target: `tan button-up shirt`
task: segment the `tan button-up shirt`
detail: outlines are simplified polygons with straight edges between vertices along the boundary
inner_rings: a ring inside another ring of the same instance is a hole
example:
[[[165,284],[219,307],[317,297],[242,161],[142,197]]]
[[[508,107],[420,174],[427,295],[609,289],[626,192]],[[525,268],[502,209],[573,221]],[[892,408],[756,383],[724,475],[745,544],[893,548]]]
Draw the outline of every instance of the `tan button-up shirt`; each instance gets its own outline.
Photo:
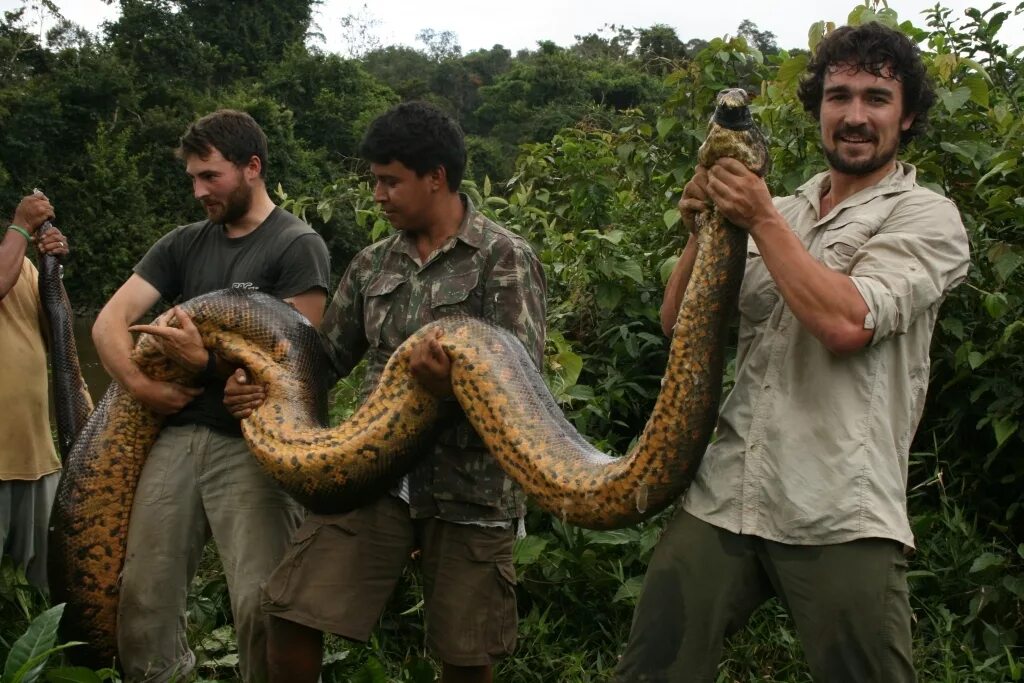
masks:
[[[877,184],[846,199],[827,216],[819,218],[819,200],[830,179],[826,172],[813,177],[792,196],[775,199],[775,204],[811,255],[833,270],[849,275],[870,309],[863,325],[875,331],[870,345],[844,358],[830,353],[797,319],[781,297],[751,238],[739,305],[741,315],[735,386],[723,403],[715,437],[683,502],[687,512],[727,530],[791,544],[821,545],[869,537],[891,538],[909,546],[914,545],[905,504],[909,447],[922,413],[929,375],[929,345],[940,305],[947,293],[965,278],[969,263],[968,238],[953,202],[916,184],[914,166],[900,162],[894,172]]]

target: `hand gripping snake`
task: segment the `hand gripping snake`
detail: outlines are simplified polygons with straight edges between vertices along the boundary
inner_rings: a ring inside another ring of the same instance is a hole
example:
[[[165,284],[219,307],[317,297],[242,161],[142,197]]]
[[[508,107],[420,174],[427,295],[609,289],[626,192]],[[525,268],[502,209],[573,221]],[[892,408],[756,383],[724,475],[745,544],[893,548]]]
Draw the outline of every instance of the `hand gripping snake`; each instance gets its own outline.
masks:
[[[632,525],[660,511],[681,495],[693,477],[715,425],[727,331],[743,273],[747,236],[711,208],[697,215],[697,257],[675,325],[662,387],[646,427],[633,448],[622,458],[609,457],[592,447],[564,417],[520,342],[509,332],[472,317],[448,317],[425,326],[394,351],[373,393],[348,421],[329,429],[321,424],[317,397],[325,391],[327,359],[313,327],[288,305],[264,294],[225,290],[197,297],[182,305],[199,330],[205,345],[231,364],[243,366],[268,390],[266,400],[242,425],[243,435],[262,467],[299,501],[315,511],[337,512],[356,508],[380,493],[411,466],[424,440],[429,438],[440,403],[409,375],[410,348],[437,325],[446,331],[441,341],[452,362],[452,387],[457,400],[495,458],[537,504],[569,523],[603,529]],[[160,419],[114,383],[78,438],[65,466],[54,511],[51,554],[51,583],[55,599],[67,601],[62,635],[89,644],[70,653],[84,663],[109,667],[116,653],[117,578],[121,568],[134,487],[146,455],[160,428]],[[747,95],[740,89],[721,92],[698,160],[706,167],[723,155],[736,158],[761,175],[769,163],[765,143],[749,115]],[[142,334],[132,357],[153,378],[190,383],[195,379],[158,353],[151,337]]]

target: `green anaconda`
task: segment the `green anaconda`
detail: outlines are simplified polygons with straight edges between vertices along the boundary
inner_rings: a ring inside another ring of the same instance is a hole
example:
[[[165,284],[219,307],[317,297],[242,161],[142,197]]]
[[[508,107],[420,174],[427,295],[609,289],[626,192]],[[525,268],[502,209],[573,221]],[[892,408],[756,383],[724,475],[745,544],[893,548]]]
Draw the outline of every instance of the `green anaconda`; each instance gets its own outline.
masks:
[[[182,305],[202,334],[204,344],[232,364],[244,365],[267,390],[266,401],[242,424],[244,436],[264,469],[298,500],[317,511],[341,511],[359,506],[410,467],[422,440],[430,436],[440,403],[409,375],[410,348],[435,326],[444,327],[442,343],[452,362],[452,384],[456,398],[498,462],[540,506],[569,522],[591,528],[615,528],[635,523],[665,508],[685,490],[695,473],[715,423],[727,329],[743,273],[747,234],[729,225],[711,208],[698,215],[697,258],[673,334],[666,371],[654,410],[634,448],[622,458],[609,457],[590,446],[565,419],[518,339],[506,331],[469,317],[444,318],[422,328],[393,353],[373,393],[349,420],[332,429],[321,426],[316,396],[324,387],[327,363],[314,330],[290,307],[265,295],[226,290],[198,297]],[[90,644],[77,658],[86,663],[109,666],[115,654],[117,584],[134,484],[149,447],[161,427],[159,419],[114,383],[100,403],[66,463],[54,513],[50,577],[56,599],[67,601],[62,635]],[[720,156],[731,156],[762,173],[768,164],[764,141],[752,124],[743,90],[722,91],[699,159],[706,166]],[[156,352],[152,338],[142,334],[132,357],[152,377],[188,382],[182,370]]]
[[[55,409],[58,449],[63,459],[68,456],[78,433],[84,426],[93,409],[92,401],[81,372],[74,335],[74,319],[70,302],[63,284],[63,267],[58,258],[50,254],[40,256],[38,271],[38,287],[42,311],[47,322],[48,347],[51,365],[52,397]],[[41,234],[52,228],[48,220],[40,229]]]

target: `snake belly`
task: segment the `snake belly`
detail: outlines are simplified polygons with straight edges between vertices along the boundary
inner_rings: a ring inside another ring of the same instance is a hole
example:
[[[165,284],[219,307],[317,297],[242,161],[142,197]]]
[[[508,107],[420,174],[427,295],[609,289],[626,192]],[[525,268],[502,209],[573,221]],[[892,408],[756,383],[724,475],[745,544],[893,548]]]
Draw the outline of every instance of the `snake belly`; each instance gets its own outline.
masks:
[[[411,348],[435,327],[444,328],[442,343],[452,361],[452,388],[469,421],[508,474],[543,508],[570,523],[599,530],[630,525],[654,515],[680,496],[693,478],[716,422],[726,336],[743,274],[747,236],[710,208],[697,216],[697,258],[674,328],[662,387],[644,431],[627,455],[613,458],[592,447],[564,417],[521,343],[510,332],[473,317],[455,316],[436,321],[419,330],[393,353],[372,394],[347,421],[333,428],[322,426],[322,396],[335,377],[314,330],[293,309],[269,296],[236,290],[213,292],[183,304],[208,346],[231,364],[243,365],[267,391],[266,401],[241,423],[243,434],[260,465],[297,500],[317,512],[338,512],[357,508],[386,489],[411,466],[432,434],[441,403],[414,380],[409,371]],[[61,586],[59,597],[68,603],[62,628],[64,636],[89,643],[77,659],[109,666],[116,652],[117,577],[122,563],[134,482],[160,427],[159,417],[140,407],[115,383],[101,402],[68,459],[55,506],[53,584]],[[706,166],[722,155],[737,158],[762,175],[768,166],[765,142],[750,120],[746,94],[741,89],[721,92],[699,159]],[[132,356],[148,375],[187,383],[193,379],[157,353],[149,335],[142,335]]]

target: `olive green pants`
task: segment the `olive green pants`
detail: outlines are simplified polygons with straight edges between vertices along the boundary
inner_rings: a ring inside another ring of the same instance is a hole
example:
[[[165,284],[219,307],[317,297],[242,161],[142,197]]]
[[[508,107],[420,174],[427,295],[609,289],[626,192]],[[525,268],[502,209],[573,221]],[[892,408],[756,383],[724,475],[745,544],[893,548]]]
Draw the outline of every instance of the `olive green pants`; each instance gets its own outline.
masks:
[[[221,434],[201,425],[165,427],[151,451],[142,470],[130,519],[125,566],[123,570],[118,613],[118,647],[126,683],[157,683],[188,680],[196,661],[186,639],[186,609],[188,588],[197,571],[205,544],[212,534],[223,567],[231,603],[242,679],[251,683],[266,681],[266,629],[261,607],[260,586],[282,557],[291,535],[301,521],[303,511],[260,469],[242,438]]]
[[[899,542],[874,538],[823,546],[793,546],[729,532],[680,511],[667,527],[652,556],[635,613],[628,644],[616,672],[618,682],[682,683],[715,681],[725,638],[743,626],[756,608],[773,596],[779,596],[791,616],[816,683],[902,683],[916,680],[911,661],[911,615],[906,578],[906,561]]]

